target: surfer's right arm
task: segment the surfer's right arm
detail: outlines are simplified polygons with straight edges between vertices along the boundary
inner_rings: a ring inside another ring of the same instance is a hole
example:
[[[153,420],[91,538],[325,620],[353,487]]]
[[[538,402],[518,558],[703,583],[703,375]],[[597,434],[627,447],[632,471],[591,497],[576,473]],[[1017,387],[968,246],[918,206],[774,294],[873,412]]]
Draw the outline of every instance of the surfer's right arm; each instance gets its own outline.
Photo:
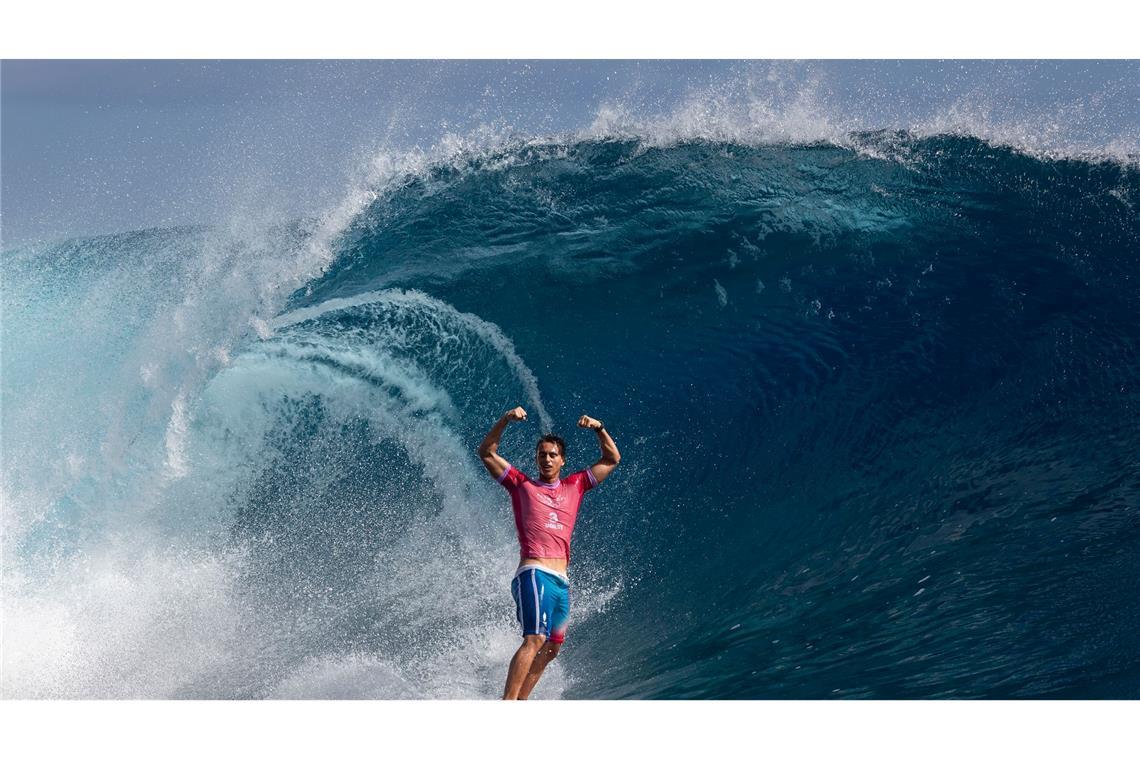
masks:
[[[525,421],[527,416],[525,411],[521,406],[508,411],[500,418],[486,435],[479,448],[479,455],[486,469],[497,481],[510,466],[506,460],[497,454],[497,450],[502,432],[511,421]]]

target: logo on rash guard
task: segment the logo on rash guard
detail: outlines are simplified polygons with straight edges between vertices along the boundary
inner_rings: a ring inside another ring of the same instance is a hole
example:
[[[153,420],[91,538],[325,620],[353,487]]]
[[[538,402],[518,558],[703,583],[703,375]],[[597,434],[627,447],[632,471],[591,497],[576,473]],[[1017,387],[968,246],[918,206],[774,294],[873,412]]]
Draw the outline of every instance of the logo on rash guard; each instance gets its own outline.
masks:
[[[564,527],[559,521],[558,516],[556,512],[549,512],[548,520],[545,525],[546,528],[554,530],[560,530]]]

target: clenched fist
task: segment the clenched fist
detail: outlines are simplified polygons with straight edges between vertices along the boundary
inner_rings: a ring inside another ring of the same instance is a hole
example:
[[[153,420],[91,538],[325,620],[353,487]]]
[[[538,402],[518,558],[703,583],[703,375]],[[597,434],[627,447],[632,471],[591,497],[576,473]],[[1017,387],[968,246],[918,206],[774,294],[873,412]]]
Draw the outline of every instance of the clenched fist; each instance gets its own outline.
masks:
[[[523,407],[519,406],[507,412],[504,416],[508,422],[525,421],[527,418],[527,414]]]
[[[602,423],[598,420],[592,418],[586,415],[582,415],[578,421],[578,426],[584,428],[596,430],[602,427]]]

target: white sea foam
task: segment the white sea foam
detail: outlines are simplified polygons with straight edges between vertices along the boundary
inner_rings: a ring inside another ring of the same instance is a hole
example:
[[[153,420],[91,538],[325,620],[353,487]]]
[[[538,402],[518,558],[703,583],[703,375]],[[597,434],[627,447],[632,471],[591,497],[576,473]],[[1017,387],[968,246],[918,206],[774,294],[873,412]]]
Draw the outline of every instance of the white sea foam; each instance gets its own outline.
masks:
[[[172,402],[172,413],[167,425],[165,438],[166,458],[166,469],[170,477],[179,478],[187,475],[187,469],[185,453],[185,440],[189,419],[185,398],[180,395]]]
[[[728,296],[727,291],[724,287],[718,280],[714,280],[714,287],[719,305],[723,308],[727,306],[728,302]]]
[[[48,575],[28,576],[11,566],[6,567],[3,587],[5,612],[2,691],[5,698],[152,698],[238,694],[244,682],[254,677],[257,643],[242,630],[250,622],[233,587],[233,565],[218,555],[163,550],[154,546],[116,546],[110,541],[89,554],[83,553],[59,562]]]

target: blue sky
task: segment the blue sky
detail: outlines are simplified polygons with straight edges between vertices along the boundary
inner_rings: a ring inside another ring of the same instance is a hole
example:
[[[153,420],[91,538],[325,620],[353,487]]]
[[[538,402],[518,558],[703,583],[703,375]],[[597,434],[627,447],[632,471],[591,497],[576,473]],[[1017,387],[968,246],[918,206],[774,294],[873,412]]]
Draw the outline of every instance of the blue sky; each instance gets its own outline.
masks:
[[[7,60],[0,64],[0,205],[4,245],[158,226],[223,222],[239,209],[277,218],[315,213],[337,201],[361,163],[374,153],[430,146],[445,132],[464,134],[484,124],[523,135],[546,135],[585,128],[607,104],[648,120],[694,100],[762,98],[778,107],[810,89],[813,108],[838,124],[862,128],[891,128],[958,120],[1054,147],[1135,149],[1140,131],[1140,63],[1133,61],[554,61],[397,61]]]

